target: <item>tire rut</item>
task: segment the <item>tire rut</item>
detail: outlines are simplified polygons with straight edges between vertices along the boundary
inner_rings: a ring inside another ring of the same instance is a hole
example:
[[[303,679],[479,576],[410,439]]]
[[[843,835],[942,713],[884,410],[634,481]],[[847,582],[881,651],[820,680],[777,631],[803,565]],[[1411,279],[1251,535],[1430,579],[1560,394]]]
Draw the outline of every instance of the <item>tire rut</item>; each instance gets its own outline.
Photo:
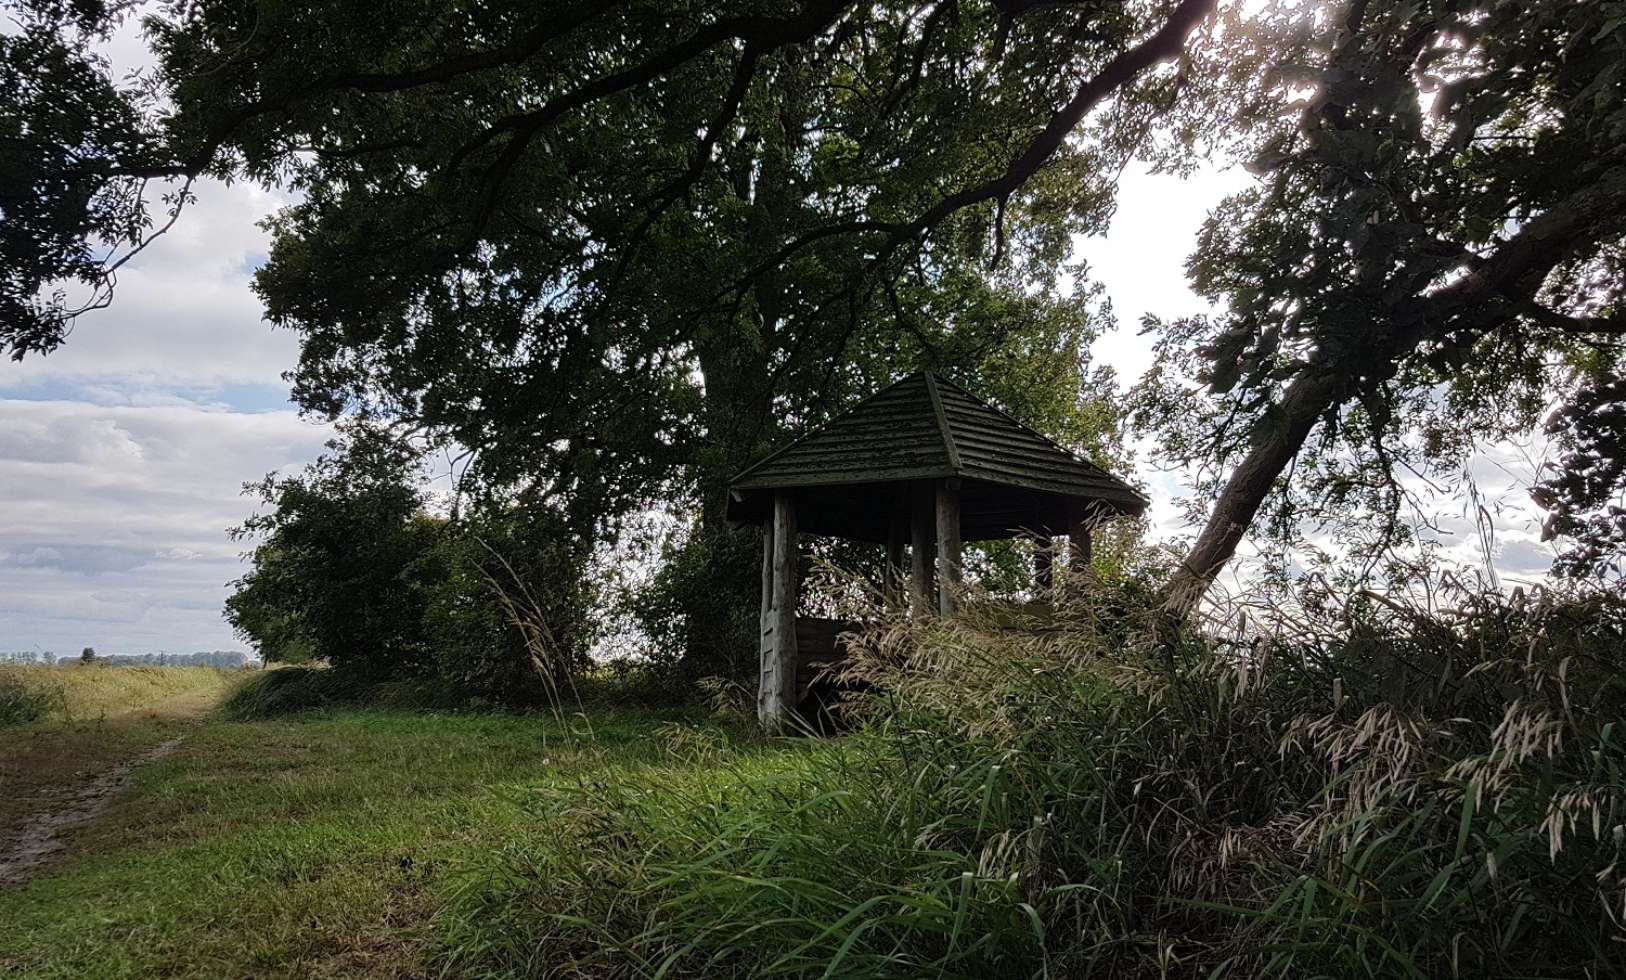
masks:
[[[33,878],[54,858],[67,850],[65,832],[94,818],[106,810],[116,792],[125,785],[136,768],[164,757],[177,748],[186,736],[181,734],[163,742],[136,757],[110,767],[63,793],[43,810],[29,817],[16,832],[0,842],[0,888],[16,887]]]

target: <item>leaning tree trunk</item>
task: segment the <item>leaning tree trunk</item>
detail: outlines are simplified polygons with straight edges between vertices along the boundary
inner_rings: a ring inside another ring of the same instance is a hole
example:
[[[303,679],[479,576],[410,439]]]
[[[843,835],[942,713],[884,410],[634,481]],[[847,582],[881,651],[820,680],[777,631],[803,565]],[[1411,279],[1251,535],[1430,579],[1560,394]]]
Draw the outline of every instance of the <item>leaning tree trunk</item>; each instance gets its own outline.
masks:
[[[1302,447],[1320,416],[1337,402],[1341,392],[1340,376],[1332,372],[1321,371],[1303,376],[1290,385],[1280,406],[1283,422],[1278,430],[1262,434],[1234,471],[1217,500],[1209,519],[1194,545],[1163,591],[1163,611],[1173,625],[1185,620],[1221,570],[1228,563],[1276,481]]]
[[[1615,316],[1584,320],[1539,309],[1535,297],[1551,270],[1570,255],[1582,254],[1621,234],[1621,213],[1626,209],[1626,165],[1604,169],[1595,180],[1528,221],[1490,255],[1478,257],[1470,271],[1430,293],[1389,301],[1384,333],[1374,335],[1367,349],[1378,353],[1359,364],[1320,364],[1290,384],[1281,404],[1281,429],[1262,436],[1228,480],[1201,535],[1164,591],[1165,625],[1176,626],[1186,618],[1234,552],[1276,480],[1303,445],[1318,418],[1352,392],[1353,377],[1364,374],[1369,385],[1380,374],[1386,377],[1423,341],[1461,331],[1474,334],[1518,324],[1520,316],[1557,323],[1559,329],[1579,334],[1594,332],[1614,336],[1626,330]],[[1429,263],[1425,275],[1401,274],[1396,279],[1426,284],[1442,271]]]

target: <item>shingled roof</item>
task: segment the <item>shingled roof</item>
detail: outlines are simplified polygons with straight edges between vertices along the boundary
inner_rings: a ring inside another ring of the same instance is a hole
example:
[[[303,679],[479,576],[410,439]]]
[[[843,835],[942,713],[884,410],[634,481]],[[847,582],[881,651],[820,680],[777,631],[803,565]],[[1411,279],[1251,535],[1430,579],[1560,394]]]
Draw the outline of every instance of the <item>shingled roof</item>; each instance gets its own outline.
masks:
[[[1139,514],[1148,502],[1133,487],[982,401],[941,376],[915,372],[868,398],[829,422],[740,472],[731,483],[730,517],[744,523],[758,523],[765,490],[862,487],[919,480],[958,478],[970,486],[973,496],[998,497],[996,487],[1023,493],[1003,495],[1008,518],[1025,522],[1010,528],[1059,523],[1064,519],[1032,515],[1033,511],[1060,511],[1052,497],[1124,514]],[[874,537],[858,527],[854,537]],[[987,519],[997,524],[1001,516],[988,512]],[[850,505],[864,503],[848,494]],[[978,530],[989,532],[998,530],[991,525]]]

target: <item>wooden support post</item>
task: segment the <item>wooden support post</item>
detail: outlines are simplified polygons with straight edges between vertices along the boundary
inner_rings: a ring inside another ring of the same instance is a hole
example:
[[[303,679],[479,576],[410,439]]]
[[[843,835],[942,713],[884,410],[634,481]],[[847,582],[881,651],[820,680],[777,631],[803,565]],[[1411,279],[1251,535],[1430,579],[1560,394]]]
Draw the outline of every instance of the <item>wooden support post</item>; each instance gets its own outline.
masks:
[[[1035,539],[1034,569],[1036,598],[1043,601],[1051,601],[1054,583],[1053,566],[1053,540],[1048,535]]]
[[[1083,576],[1089,569],[1093,558],[1091,536],[1091,524],[1084,515],[1075,515],[1070,522],[1069,531],[1069,578],[1075,581],[1081,581]]]
[[[939,574],[939,613],[944,616],[952,615],[958,603],[962,577],[961,563],[962,559],[959,480],[951,479],[943,482],[936,490],[936,521]]]
[[[916,616],[925,616],[934,605],[933,582],[933,522],[931,490],[928,486],[916,488],[910,503],[911,551],[911,611]]]
[[[797,562],[798,540],[794,499],[785,491],[775,493],[774,509],[772,571],[772,650],[764,665],[759,692],[759,720],[770,732],[784,729],[795,707],[797,656],[796,617],[798,599]]]
[[[760,723],[767,725],[775,707],[773,694],[777,689],[774,661],[774,631],[773,610],[775,529],[771,513],[769,520],[762,530],[761,596],[759,626],[759,689],[757,699],[757,712]]]
[[[888,520],[888,536],[885,566],[883,572],[883,597],[887,608],[897,608],[903,603],[902,589],[903,565],[906,530],[904,516],[894,513]]]

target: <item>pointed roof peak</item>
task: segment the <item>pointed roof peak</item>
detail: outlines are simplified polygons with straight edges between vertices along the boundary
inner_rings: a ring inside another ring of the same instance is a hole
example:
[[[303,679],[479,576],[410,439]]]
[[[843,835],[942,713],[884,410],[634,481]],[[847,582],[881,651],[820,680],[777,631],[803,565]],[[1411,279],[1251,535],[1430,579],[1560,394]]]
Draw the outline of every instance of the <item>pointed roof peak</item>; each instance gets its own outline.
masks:
[[[1121,513],[1141,513],[1148,500],[1128,484],[976,396],[935,370],[917,370],[886,386],[796,440],[751,465],[735,477],[730,488],[738,493],[771,489],[868,484],[955,477],[1045,494],[1102,501]]]

